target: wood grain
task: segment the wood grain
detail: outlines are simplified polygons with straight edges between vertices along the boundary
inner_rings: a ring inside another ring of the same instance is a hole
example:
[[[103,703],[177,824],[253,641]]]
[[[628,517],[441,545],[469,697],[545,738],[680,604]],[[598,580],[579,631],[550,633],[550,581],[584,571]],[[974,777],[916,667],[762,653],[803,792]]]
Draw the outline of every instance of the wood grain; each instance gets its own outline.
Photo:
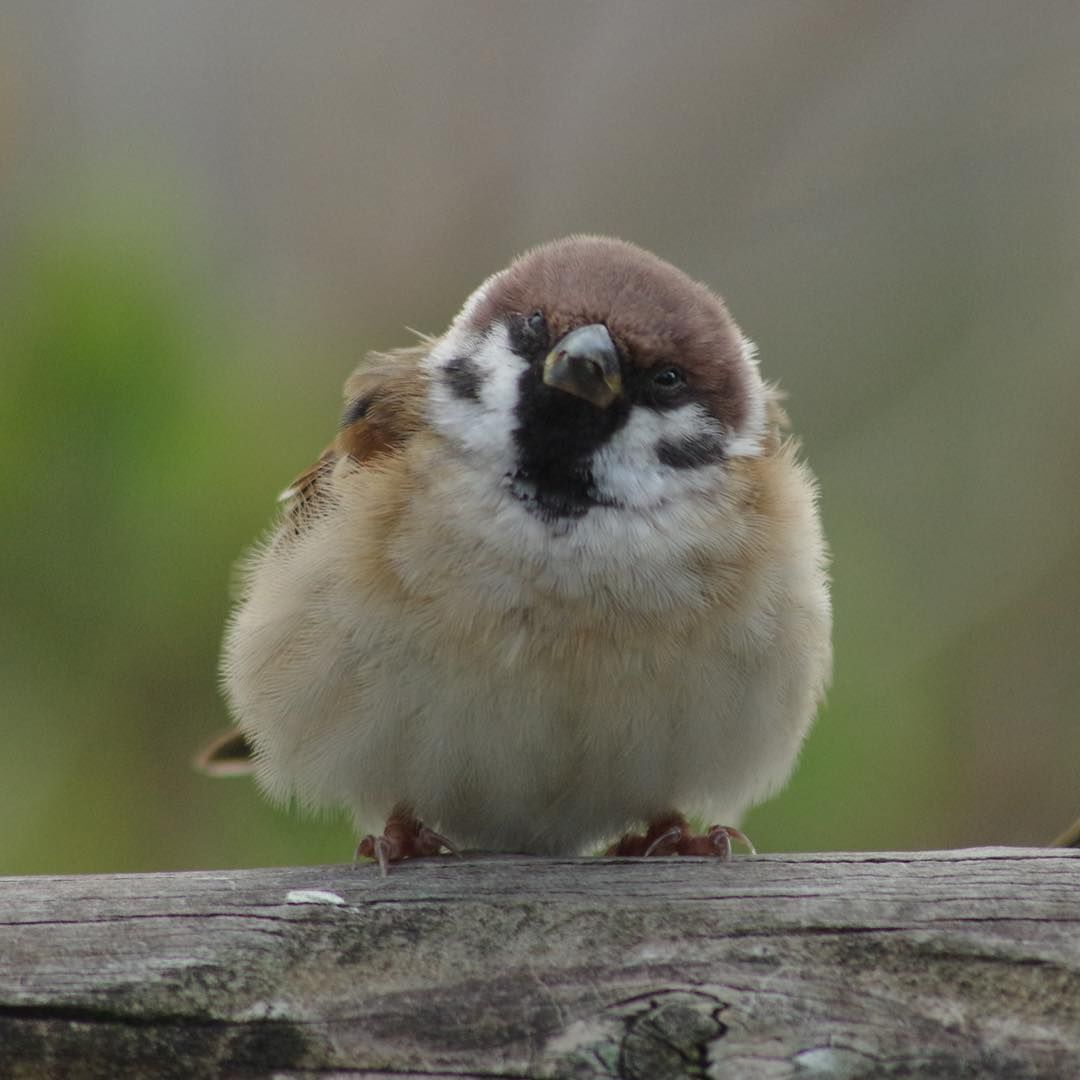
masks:
[[[0,879],[0,1075],[64,1077],[279,1075],[632,1078],[829,1076],[1080,1077],[1080,851],[996,848],[946,852],[739,856],[729,864],[699,859],[440,858],[399,865],[384,879],[369,865],[162,874]]]

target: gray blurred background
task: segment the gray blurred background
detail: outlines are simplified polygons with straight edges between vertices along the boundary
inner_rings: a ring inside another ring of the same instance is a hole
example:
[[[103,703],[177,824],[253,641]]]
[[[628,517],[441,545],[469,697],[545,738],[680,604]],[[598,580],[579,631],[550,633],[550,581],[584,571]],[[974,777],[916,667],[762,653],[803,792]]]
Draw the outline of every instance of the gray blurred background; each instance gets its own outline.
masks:
[[[780,381],[822,489],[824,519],[834,552],[836,669],[832,692],[790,787],[744,823],[762,850],[888,848],[1045,841],[1080,812],[1080,425],[1080,5],[1073,2],[413,3],[8,0],[0,12],[0,496],[0,872],[108,871],[344,860],[354,840],[341,820],[308,821],[266,804],[248,781],[208,781],[188,768],[193,748],[228,722],[215,679],[232,562],[272,519],[275,494],[331,437],[343,378],[365,350],[410,342],[407,327],[439,333],[471,288],[527,245],[579,230],[614,234],[647,246],[718,289],[760,349],[763,372]]]

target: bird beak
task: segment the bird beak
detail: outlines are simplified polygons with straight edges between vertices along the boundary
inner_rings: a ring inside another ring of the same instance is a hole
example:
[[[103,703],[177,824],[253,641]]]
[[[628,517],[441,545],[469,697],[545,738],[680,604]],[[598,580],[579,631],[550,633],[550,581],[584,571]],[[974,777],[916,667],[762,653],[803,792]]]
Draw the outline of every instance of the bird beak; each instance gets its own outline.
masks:
[[[567,392],[588,401],[599,408],[607,408],[623,391],[618,354],[606,327],[600,324],[592,324],[577,328],[563,337],[545,358],[542,379],[547,386]]]

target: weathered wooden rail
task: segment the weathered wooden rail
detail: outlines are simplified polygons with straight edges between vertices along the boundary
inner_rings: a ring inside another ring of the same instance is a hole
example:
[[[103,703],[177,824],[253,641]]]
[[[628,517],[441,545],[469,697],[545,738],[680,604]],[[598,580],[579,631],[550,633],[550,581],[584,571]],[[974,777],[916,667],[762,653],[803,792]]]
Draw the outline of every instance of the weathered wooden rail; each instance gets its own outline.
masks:
[[[647,1080],[681,1077],[1080,1077],[1080,851],[990,848],[948,852],[740,856],[730,863],[695,859],[443,858],[399,865],[384,879],[369,865],[161,874],[0,879],[0,1075],[64,1077],[308,1075],[383,1077],[624,1077]]]

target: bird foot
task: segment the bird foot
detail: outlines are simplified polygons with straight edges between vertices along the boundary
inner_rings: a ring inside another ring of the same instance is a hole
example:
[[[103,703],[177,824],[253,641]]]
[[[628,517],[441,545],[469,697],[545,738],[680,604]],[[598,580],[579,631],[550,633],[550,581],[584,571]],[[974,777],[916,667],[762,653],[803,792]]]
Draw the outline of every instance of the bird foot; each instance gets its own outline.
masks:
[[[681,855],[717,857],[725,861],[731,859],[733,839],[746,846],[754,855],[757,851],[748,837],[737,828],[718,825],[711,826],[703,835],[694,835],[687,820],[680,814],[672,813],[653,820],[644,834],[626,834],[606,851],[606,856],[639,857]]]
[[[375,859],[379,864],[382,875],[388,874],[390,864],[411,858],[439,855],[445,850],[454,855],[459,854],[448,839],[424,825],[407,805],[399,804],[392,811],[385,824],[383,833],[378,836],[368,834],[361,839],[356,849],[355,856]]]

